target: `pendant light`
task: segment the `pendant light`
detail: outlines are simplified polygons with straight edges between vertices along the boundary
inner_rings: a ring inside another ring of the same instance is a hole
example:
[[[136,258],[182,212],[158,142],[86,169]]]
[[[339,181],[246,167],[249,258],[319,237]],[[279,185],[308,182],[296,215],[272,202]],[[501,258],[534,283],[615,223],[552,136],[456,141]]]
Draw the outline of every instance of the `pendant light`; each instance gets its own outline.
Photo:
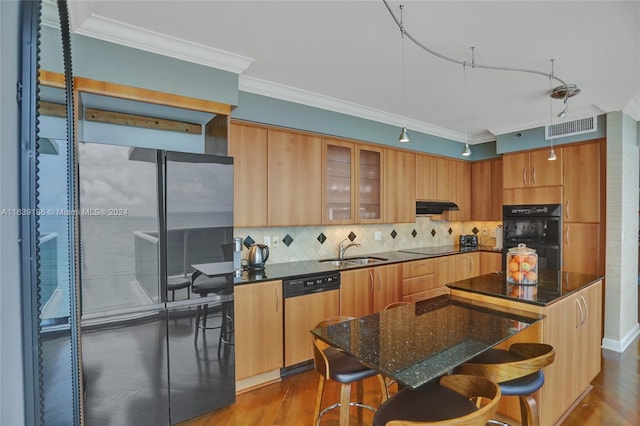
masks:
[[[410,142],[410,138],[406,126],[405,96],[405,31],[403,23],[403,11],[404,5],[400,5],[400,28],[402,39],[402,101],[403,126],[399,138],[399,143],[406,143]]]
[[[466,72],[467,64],[465,61],[463,64],[463,112],[467,113],[468,108],[467,107],[467,79]],[[471,155],[471,150],[468,141],[468,137],[467,120],[465,120],[465,128],[464,132],[465,140],[465,146],[461,154],[461,155],[466,157]],[[474,47],[471,47],[472,53],[472,58],[474,58]],[[472,63],[475,61],[472,59]]]
[[[550,141],[550,149],[549,154],[547,160],[552,161],[558,160],[553,147],[554,140],[552,135]],[[549,132],[551,133],[553,130],[553,116],[552,99],[552,95],[549,98],[549,109],[550,123]],[[554,73],[554,59],[551,59],[551,65],[552,69],[551,73],[549,77],[549,86],[552,91],[552,84]],[[565,111],[564,109],[562,113],[566,114],[567,107],[565,105]],[[565,103],[566,105],[566,97],[565,99]]]

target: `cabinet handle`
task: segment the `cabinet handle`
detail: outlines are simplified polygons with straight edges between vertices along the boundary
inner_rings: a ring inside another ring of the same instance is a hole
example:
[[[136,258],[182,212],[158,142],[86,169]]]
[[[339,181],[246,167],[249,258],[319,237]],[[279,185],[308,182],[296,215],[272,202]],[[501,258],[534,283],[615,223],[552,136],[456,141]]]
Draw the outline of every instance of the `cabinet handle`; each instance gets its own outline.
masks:
[[[569,230],[570,228],[568,224],[566,230],[565,235],[566,245],[569,245]]]
[[[583,314],[584,314],[582,306],[577,297],[575,301],[578,307],[580,314],[580,318],[575,327],[577,329],[582,325],[583,319]]]
[[[584,318],[581,324],[582,326],[586,320],[588,316],[588,306],[584,297],[585,296],[581,296],[582,303],[584,307]]]
[[[570,204],[570,200],[567,200],[565,204],[566,204],[565,208],[566,216],[567,221],[570,217],[570,212],[569,208]]]
[[[371,285],[370,288],[370,292],[373,292],[374,288],[374,280],[373,273],[371,270],[369,273],[370,277],[370,281]]]
[[[472,257],[471,257],[469,257],[469,276],[471,276],[473,269],[473,264],[474,266],[473,259]]]
[[[526,187],[527,182],[526,175],[526,167],[524,167],[523,170],[523,182]]]
[[[381,285],[382,281],[381,272],[379,271],[377,271],[378,276],[379,280],[378,285],[378,291],[382,290],[381,289]]]
[[[533,185],[536,185],[537,181],[536,178],[536,167],[534,164],[533,169],[532,181]]]

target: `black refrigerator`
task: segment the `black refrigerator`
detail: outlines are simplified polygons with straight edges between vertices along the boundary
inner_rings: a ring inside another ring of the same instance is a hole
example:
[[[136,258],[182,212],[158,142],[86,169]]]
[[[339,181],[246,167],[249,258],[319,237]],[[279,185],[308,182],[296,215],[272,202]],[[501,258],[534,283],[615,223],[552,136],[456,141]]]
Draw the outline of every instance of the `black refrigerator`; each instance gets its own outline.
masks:
[[[81,349],[85,389],[83,402],[85,425],[170,425],[235,402],[235,365],[232,337],[220,338],[223,314],[232,325],[233,309],[233,266],[231,250],[233,246],[233,161],[226,157],[82,142],[78,148],[80,193],[79,226],[82,318]],[[213,291],[198,291],[209,277],[200,277],[195,292],[193,287],[194,265],[218,263],[217,269],[226,273],[210,278],[217,281]],[[204,322],[196,316],[207,305],[207,330],[198,329]]]

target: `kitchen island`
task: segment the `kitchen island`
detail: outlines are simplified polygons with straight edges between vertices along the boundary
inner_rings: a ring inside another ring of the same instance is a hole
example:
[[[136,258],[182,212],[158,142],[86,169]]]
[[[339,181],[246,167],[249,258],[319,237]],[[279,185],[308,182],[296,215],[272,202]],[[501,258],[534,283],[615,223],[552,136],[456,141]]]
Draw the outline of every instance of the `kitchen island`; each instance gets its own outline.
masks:
[[[547,343],[555,347],[556,353],[554,362],[544,369],[546,382],[536,397],[539,404],[541,425],[559,424],[591,389],[591,382],[600,371],[601,365],[602,291],[602,276],[562,271],[552,271],[540,270],[537,285],[516,285],[508,283],[503,273],[494,273],[449,283],[451,295],[467,299],[472,303],[508,310],[516,309],[544,315],[540,327],[530,327],[497,347],[507,348],[512,343],[527,341]],[[516,397],[502,397],[500,412],[515,419],[519,419],[519,409]]]

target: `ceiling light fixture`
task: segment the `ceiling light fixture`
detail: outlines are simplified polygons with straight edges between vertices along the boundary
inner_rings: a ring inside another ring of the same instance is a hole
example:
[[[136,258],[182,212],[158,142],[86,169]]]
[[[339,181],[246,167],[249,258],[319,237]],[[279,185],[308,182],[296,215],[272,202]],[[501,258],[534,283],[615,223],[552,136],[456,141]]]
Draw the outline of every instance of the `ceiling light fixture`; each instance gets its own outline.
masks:
[[[566,117],[568,110],[568,105],[567,98],[564,98],[564,109],[557,115],[558,117],[563,119]]]
[[[399,24],[402,40],[402,77],[401,75],[402,83],[402,103],[403,125],[399,138],[399,143],[406,143],[410,142],[410,138],[406,126],[406,118],[405,95],[405,31],[403,23],[403,11],[404,5],[400,5],[400,26]]]
[[[467,115],[468,111],[467,102],[467,78],[466,71],[467,65],[465,61],[463,64],[463,112]],[[465,146],[461,154],[461,155],[466,157],[471,155],[471,150],[468,142],[468,138],[467,119],[465,119],[465,128],[464,132],[465,142]],[[472,53],[472,65],[475,61],[474,50],[475,49],[472,45],[471,49]]]
[[[550,143],[550,149],[549,154],[547,160],[552,161],[558,160],[553,147],[554,138],[551,134]],[[553,114],[552,99],[552,95],[549,98],[549,111],[550,123],[549,132],[551,133],[553,130]],[[551,73],[549,79],[549,85],[551,90],[553,78],[554,72],[554,59],[551,59]],[[565,118],[567,107],[565,109],[560,113],[564,115],[560,118]],[[566,97],[565,102],[566,104]]]
[[[567,99],[580,93],[580,89],[574,84],[568,84],[564,81],[552,73],[552,74],[537,70],[517,67],[509,67],[486,64],[474,64],[472,68],[479,68],[489,70],[495,70],[517,72],[535,74],[547,77],[551,80],[556,80],[562,84],[551,91],[551,98],[558,99],[564,99],[566,104]],[[405,28],[402,21],[402,13],[403,5],[400,6],[401,14],[400,21],[396,16],[391,9],[387,0],[382,0],[384,4],[401,31],[403,38],[403,44],[405,36],[416,45],[425,51],[441,59],[457,64],[464,65],[465,61],[449,57],[438,52],[426,46],[413,37]],[[569,108],[564,111],[565,116]]]

